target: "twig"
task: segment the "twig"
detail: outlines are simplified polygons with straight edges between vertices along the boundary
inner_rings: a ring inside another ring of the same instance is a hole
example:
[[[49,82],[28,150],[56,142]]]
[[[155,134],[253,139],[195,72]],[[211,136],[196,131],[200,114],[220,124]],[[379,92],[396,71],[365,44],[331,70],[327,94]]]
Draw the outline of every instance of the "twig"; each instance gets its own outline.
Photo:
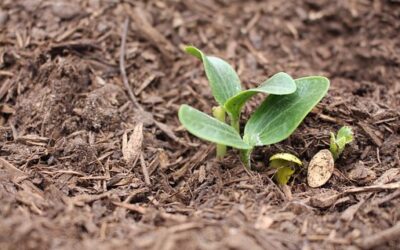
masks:
[[[357,241],[357,243],[361,248],[366,249],[370,249],[378,246],[382,246],[385,243],[389,241],[398,239],[400,236],[400,222],[397,223],[397,224],[390,228],[382,231],[373,235],[367,236]]]
[[[141,214],[145,214],[147,210],[145,207],[143,207],[133,204],[118,202],[111,202],[116,206],[121,207]]]
[[[366,192],[378,192],[386,190],[400,189],[400,182],[393,182],[395,183],[382,184],[374,185],[363,187],[358,187],[350,188],[346,190],[344,190],[340,193],[336,193],[332,195],[327,196],[322,199],[318,197],[311,197],[311,198],[310,202],[312,206],[321,208],[325,208],[330,206],[338,200],[338,199],[347,195]]]
[[[400,182],[395,182],[393,183],[377,185],[373,185],[364,187],[357,187],[344,190],[343,194],[348,194],[366,192],[376,192],[384,190],[397,189],[399,189],[400,187]]]
[[[16,141],[18,138],[19,137],[17,129],[16,130],[15,126],[13,122],[10,122],[9,124],[12,131],[14,141]]]
[[[397,189],[397,190],[390,194],[385,196],[385,197],[382,198],[377,200],[372,203],[375,206],[379,206],[394,199],[398,197],[400,197],[400,189]]]
[[[129,97],[134,105],[139,109],[142,111],[144,110],[143,108],[138,102],[130,86],[128,78],[126,73],[125,62],[126,45],[126,41],[129,24],[129,18],[126,18],[124,23],[123,30],[121,36],[120,59],[119,61],[120,67],[120,71],[125,88],[128,93]]]
[[[102,199],[110,196],[111,194],[110,190],[101,194],[93,195],[86,194],[80,195],[70,198],[71,204],[72,205],[82,206],[86,203],[94,202],[94,201]]]

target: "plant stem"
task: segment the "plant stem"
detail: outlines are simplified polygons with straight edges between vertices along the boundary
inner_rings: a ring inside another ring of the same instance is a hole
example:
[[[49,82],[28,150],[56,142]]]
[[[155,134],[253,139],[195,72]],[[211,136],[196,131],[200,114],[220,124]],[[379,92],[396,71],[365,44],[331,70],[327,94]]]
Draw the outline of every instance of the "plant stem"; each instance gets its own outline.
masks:
[[[212,112],[214,117],[218,120],[225,123],[225,111],[223,107],[219,106],[217,107],[213,107]],[[225,156],[227,149],[226,145],[220,144],[216,144],[216,156],[218,159],[222,159]]]
[[[253,149],[250,149],[246,150],[240,150],[240,158],[246,168],[250,170],[251,168],[251,154]]]
[[[231,118],[231,125],[240,135],[240,122],[239,124],[240,119],[238,118],[229,117]]]

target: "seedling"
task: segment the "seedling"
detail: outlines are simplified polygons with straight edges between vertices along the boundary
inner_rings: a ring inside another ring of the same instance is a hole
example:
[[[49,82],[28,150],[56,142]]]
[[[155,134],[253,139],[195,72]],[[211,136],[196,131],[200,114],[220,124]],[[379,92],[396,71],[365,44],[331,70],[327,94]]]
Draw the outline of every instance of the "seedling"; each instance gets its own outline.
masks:
[[[277,170],[274,176],[276,181],[281,185],[286,185],[288,182],[291,176],[296,172],[297,168],[302,166],[303,165],[300,159],[293,155],[289,153],[279,153],[274,155],[269,159],[270,163],[269,166],[273,168],[278,169]]]
[[[334,133],[332,132],[329,134],[331,135],[330,142],[330,152],[332,153],[334,160],[337,160],[344,149],[346,144],[350,143],[353,139],[353,133],[351,127],[345,126],[341,127],[338,132],[336,138]]]
[[[329,87],[329,79],[319,76],[310,76],[293,80],[291,76],[283,72],[277,73],[262,83],[259,87],[246,90],[242,90],[241,84],[238,76],[232,67],[222,59],[212,56],[208,56],[193,46],[187,46],[185,51],[201,60],[203,64],[214,97],[219,106],[214,109],[214,118],[184,103],[179,110],[179,119],[183,126],[191,133],[200,138],[217,144],[217,156],[222,158],[225,153],[224,147],[229,146],[240,150],[241,159],[246,167],[250,167],[250,156],[254,147],[273,144],[281,141],[290,136],[309,112],[325,95]],[[246,102],[257,93],[268,94],[266,98],[250,117],[241,133],[239,125],[241,110]],[[225,113],[228,114],[230,125],[226,124]]]
[[[343,151],[345,147],[345,145],[353,141],[353,133],[351,128],[347,126],[343,126],[338,132],[336,137],[331,131],[330,146],[330,150],[326,149],[320,150],[317,154],[313,156],[308,166],[307,181],[310,187],[319,187],[325,184],[331,177],[334,171],[334,162],[338,159],[340,155]]]

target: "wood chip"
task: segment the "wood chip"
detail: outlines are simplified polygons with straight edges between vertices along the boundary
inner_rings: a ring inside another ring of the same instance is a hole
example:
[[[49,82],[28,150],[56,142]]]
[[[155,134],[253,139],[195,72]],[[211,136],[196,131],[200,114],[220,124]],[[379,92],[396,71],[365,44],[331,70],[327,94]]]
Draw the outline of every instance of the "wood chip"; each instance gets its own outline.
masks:
[[[341,214],[340,219],[348,222],[352,221],[356,213],[359,209],[365,202],[365,200],[362,200],[356,204],[353,205],[349,207]]]
[[[376,173],[372,170],[367,168],[362,161],[357,162],[348,174],[348,178],[359,183],[367,183],[375,179],[376,179]]]
[[[374,143],[375,144],[379,147],[381,146],[383,142],[382,141],[374,132],[372,128],[370,128],[367,124],[360,122],[358,124],[371,139]]]
[[[0,167],[6,170],[11,174],[16,177],[25,176],[26,174],[22,171],[17,168],[6,160],[2,158],[0,158]]]
[[[362,248],[365,249],[371,249],[379,246],[383,246],[385,243],[389,241],[398,239],[400,236],[400,222],[399,222],[390,228],[382,231],[373,235],[370,235],[360,239],[355,242]]]
[[[113,202],[114,205],[120,207],[142,214],[145,214],[147,210],[147,209],[138,205],[126,203],[118,202]]]
[[[377,179],[374,182],[375,185],[384,184],[391,182],[393,180],[400,175],[400,168],[392,168],[390,169],[389,169],[385,172]]]
[[[314,207],[321,208],[327,208],[331,206],[339,199],[340,195],[341,194],[333,190],[328,191],[330,192],[320,194],[318,195],[312,196],[310,200],[310,205]]]
[[[146,17],[146,13],[147,13],[144,9],[140,7],[136,7],[133,11],[129,11],[131,18],[135,21],[136,27],[146,39],[159,49],[163,56],[168,60],[173,60],[175,57],[176,50],[174,46],[155,28],[150,24]]]

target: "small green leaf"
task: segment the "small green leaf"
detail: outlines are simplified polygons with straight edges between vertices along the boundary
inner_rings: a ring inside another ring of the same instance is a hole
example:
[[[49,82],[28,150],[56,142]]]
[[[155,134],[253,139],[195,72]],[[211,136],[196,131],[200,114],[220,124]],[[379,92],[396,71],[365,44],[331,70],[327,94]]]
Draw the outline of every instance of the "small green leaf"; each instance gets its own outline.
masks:
[[[344,151],[345,145],[353,141],[353,133],[351,127],[345,126],[344,126],[338,131],[336,139],[335,136],[331,131],[330,146],[330,150],[335,160],[339,158],[340,154]]]
[[[202,60],[205,69],[206,75],[209,81],[212,93],[217,102],[223,107],[227,100],[241,91],[241,85],[240,80],[234,69],[226,62],[218,57],[210,56],[205,55],[202,51],[193,46],[187,46],[185,49],[186,52]]]
[[[269,160],[271,164],[276,161],[280,163],[287,162],[293,165],[293,163],[298,164],[296,165],[302,166],[302,163],[300,159],[294,155],[289,153],[278,153],[272,156],[271,156]]]
[[[341,139],[336,138],[336,144],[339,150],[339,154],[341,154],[344,149],[344,148],[346,144],[346,138],[344,137],[339,138]]]
[[[295,82],[290,75],[283,72],[279,72],[268,79],[262,83],[259,87],[239,92],[239,93],[227,100],[224,107],[231,115],[233,119],[239,119],[240,113],[243,106],[246,102],[248,100],[253,96],[258,93],[270,94],[279,95],[283,95],[290,94],[296,91],[296,86]]]
[[[275,174],[275,178],[278,183],[282,185],[287,183],[292,175],[295,171],[296,169],[296,165],[301,166],[302,166],[302,164],[301,160],[292,154],[288,153],[279,153],[270,157],[270,162],[269,166],[278,170]]]
[[[316,104],[325,96],[329,87],[329,81],[327,78],[318,76],[311,76],[298,79],[295,80],[298,89],[293,94],[281,96],[275,95],[269,95],[261,105],[253,114],[245,126],[244,137],[245,142],[253,146],[258,145],[256,146],[268,145],[279,142],[290,136]]]
[[[214,143],[221,144],[233,147],[239,149],[250,149],[251,147],[243,141],[239,134],[235,129],[228,125],[188,105],[181,105],[178,115],[180,121],[185,128],[191,133],[196,136],[200,138]]]
[[[289,167],[280,167],[275,174],[275,178],[278,183],[278,184],[283,185],[287,184],[290,178],[294,173],[295,171],[293,168]]]
[[[343,127],[339,129],[337,136],[337,140],[342,140],[340,139],[344,138],[346,144],[351,143],[349,142],[353,141],[353,133],[351,127],[345,126],[343,126]]]
[[[270,160],[269,167],[277,169],[281,167],[289,167],[293,165],[294,164],[290,162],[285,160],[280,159],[276,159],[274,160]]]

